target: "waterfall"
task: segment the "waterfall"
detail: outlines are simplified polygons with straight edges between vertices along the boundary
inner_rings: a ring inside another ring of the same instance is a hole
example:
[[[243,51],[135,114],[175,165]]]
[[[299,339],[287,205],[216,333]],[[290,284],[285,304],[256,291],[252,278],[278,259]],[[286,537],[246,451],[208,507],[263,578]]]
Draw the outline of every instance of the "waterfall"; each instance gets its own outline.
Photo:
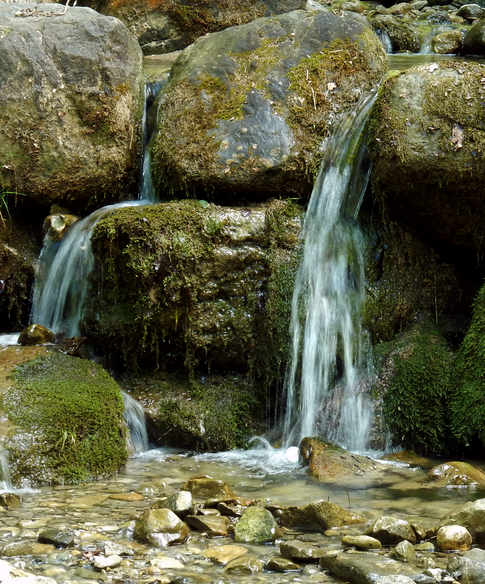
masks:
[[[10,476],[9,471],[7,454],[5,450],[0,449],[0,492],[5,491],[9,491],[12,487],[10,481]]]
[[[330,140],[312,192],[304,222],[302,259],[297,272],[292,302],[291,328],[292,346],[286,382],[286,409],[283,431],[283,441],[286,446],[299,443],[304,436],[320,435],[352,450],[364,451],[372,417],[372,407],[365,391],[371,363],[370,346],[362,329],[360,319],[365,284],[363,251],[364,243],[356,219],[370,174],[370,168],[364,169],[364,150],[361,140],[369,113],[375,100],[374,95],[345,117]]]
[[[139,453],[148,450],[149,444],[146,426],[144,410],[140,403],[134,399],[128,394],[122,391],[122,395],[124,404],[124,409],[123,416],[129,431],[129,443],[130,447],[135,453]]]
[[[386,53],[391,54],[393,51],[392,42],[389,35],[386,30],[378,29],[375,31],[380,41],[383,46]]]
[[[88,291],[89,275],[93,267],[94,261],[91,245],[91,237],[96,224],[111,211],[118,208],[149,204],[157,200],[153,189],[150,168],[149,140],[151,133],[149,112],[156,96],[164,84],[160,83],[147,83],[145,89],[145,104],[142,122],[144,151],[138,201],[128,201],[102,207],[83,219],[73,224],[64,238],[59,242],[53,241],[46,235],[39,259],[39,263],[35,279],[32,308],[31,322],[43,325],[55,332],[71,337],[80,335],[80,323],[85,302]]]

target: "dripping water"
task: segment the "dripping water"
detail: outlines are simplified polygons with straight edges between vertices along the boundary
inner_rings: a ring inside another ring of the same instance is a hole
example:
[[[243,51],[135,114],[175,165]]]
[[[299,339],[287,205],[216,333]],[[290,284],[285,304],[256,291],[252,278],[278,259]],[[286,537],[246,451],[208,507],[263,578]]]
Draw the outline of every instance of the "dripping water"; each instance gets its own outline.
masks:
[[[139,402],[134,399],[128,394],[122,391],[122,396],[124,404],[124,409],[123,416],[129,432],[129,442],[130,450],[136,453],[140,453],[148,450],[149,446],[148,436],[146,427],[145,414],[143,408]]]
[[[292,303],[291,333],[292,343],[290,362],[286,382],[286,409],[283,432],[284,446],[298,444],[304,436],[320,435],[354,451],[364,451],[372,417],[372,408],[366,392],[371,360],[370,347],[360,322],[365,283],[363,251],[364,243],[356,219],[370,174],[370,167],[366,169],[362,136],[375,95],[345,117],[331,140],[312,192],[303,227],[303,255],[296,277]]]

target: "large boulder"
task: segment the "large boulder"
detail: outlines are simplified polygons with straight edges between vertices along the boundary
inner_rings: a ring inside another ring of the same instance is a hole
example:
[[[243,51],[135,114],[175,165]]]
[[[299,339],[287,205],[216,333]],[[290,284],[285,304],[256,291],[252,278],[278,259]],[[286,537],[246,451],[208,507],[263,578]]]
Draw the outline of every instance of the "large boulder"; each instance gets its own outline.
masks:
[[[160,362],[190,371],[197,367],[247,372],[251,367],[257,376],[277,377],[284,374],[290,304],[300,228],[300,210],[292,204],[280,201],[257,207],[245,208],[218,207],[201,201],[180,201],[150,206],[119,209],[98,223],[92,237],[95,265],[92,277],[92,290],[87,302],[84,326],[90,337],[113,364],[145,364],[153,366]]]
[[[260,17],[278,14],[304,8],[307,0],[199,0],[195,3],[191,0],[172,0],[168,3],[164,0],[109,0],[102,9],[103,13],[116,17],[123,21],[138,39],[144,54],[160,54],[184,48],[197,38],[205,34],[248,22]]]
[[[481,498],[467,503],[453,512],[442,521],[442,525],[447,525],[456,524],[466,527],[471,534],[474,541],[483,545],[485,542],[485,499]]]
[[[143,106],[141,52],[136,41],[121,22],[114,18],[104,17],[87,8],[71,8],[63,15],[64,8],[57,4],[30,5],[0,3],[0,53],[2,65],[0,75],[0,190],[24,194],[21,203],[32,201],[46,206],[53,201],[61,201],[72,208],[83,209],[125,197],[136,188],[138,171],[139,129]]]
[[[258,199],[282,195],[308,195],[323,152],[322,140],[328,137],[343,113],[351,109],[378,84],[386,67],[382,45],[363,17],[354,13],[344,12],[339,16],[325,9],[311,12],[296,11],[270,18],[264,18],[200,38],[183,52],[174,65],[170,81],[160,101],[159,117],[152,148],[152,167],[157,191],[181,195],[200,193],[219,201]]]
[[[484,76],[485,66],[480,64],[447,61],[413,68],[389,79],[382,90],[372,114],[370,142],[371,154],[374,162],[372,180],[374,192],[383,203],[390,217],[410,226],[449,252],[460,253],[460,264],[465,267],[471,265],[475,267],[485,233],[485,202],[482,193],[485,176],[485,110],[482,105],[485,94]]]
[[[37,485],[75,483],[109,475],[119,470],[127,458],[123,417],[123,403],[119,387],[106,371],[95,363],[55,352],[47,352],[43,347],[10,347],[3,355],[0,379],[0,390],[2,394],[2,416],[7,416],[7,422],[2,422],[0,435],[8,454],[10,477],[14,485]],[[3,379],[8,373],[13,374],[13,380],[4,383]],[[34,355],[38,355],[36,359],[22,363]]]
[[[463,52],[467,54],[485,55],[485,18],[483,18],[475,23],[468,32],[465,36],[464,41]]]

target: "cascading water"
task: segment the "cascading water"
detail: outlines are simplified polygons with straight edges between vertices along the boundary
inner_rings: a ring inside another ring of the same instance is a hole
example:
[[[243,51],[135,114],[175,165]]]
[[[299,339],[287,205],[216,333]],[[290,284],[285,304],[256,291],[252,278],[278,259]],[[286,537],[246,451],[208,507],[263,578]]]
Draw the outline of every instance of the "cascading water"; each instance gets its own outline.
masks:
[[[12,487],[10,481],[10,477],[8,463],[7,453],[2,449],[0,449],[0,491],[9,491]]]
[[[364,451],[372,417],[372,408],[365,391],[370,372],[370,346],[361,327],[360,315],[364,294],[363,240],[356,219],[370,174],[370,168],[364,169],[364,150],[361,139],[375,95],[345,117],[331,140],[312,193],[304,223],[303,234],[303,256],[297,273],[292,303],[292,318],[291,322],[292,352],[286,383],[287,404],[283,432],[284,446],[298,444],[304,436],[321,435],[349,449],[356,451]]]
[[[129,394],[122,392],[124,407],[123,416],[129,431],[129,440],[131,449],[136,453],[145,452],[149,447],[149,443],[145,419],[145,414],[143,408],[139,402],[132,398]]]

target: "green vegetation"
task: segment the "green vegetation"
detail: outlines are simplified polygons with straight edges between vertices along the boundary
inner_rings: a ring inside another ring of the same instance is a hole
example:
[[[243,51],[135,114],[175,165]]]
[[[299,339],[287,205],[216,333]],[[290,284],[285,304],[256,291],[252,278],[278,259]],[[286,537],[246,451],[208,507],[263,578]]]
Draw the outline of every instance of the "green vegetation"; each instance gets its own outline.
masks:
[[[461,448],[466,448],[471,446],[475,440],[479,440],[483,449],[485,450],[485,285],[483,285],[475,300],[472,322],[458,353],[453,378],[454,384],[450,407],[451,413],[451,427],[452,433]]]
[[[13,481],[29,480],[34,484],[52,484],[75,483],[109,475],[118,470],[124,463],[127,457],[124,428],[122,422],[123,403],[118,385],[103,368],[92,362],[52,352],[48,357],[40,357],[17,368],[13,386],[4,396],[4,406],[15,428],[9,440],[9,454]]]
[[[453,362],[453,355],[440,336],[431,327],[423,326],[415,328],[401,337],[397,342],[393,343],[392,350],[387,357],[387,367],[390,371],[389,384],[384,397],[384,415],[388,426],[397,442],[407,448],[420,453],[437,455],[445,453],[449,445],[448,436],[448,403],[451,387],[451,377]]]

